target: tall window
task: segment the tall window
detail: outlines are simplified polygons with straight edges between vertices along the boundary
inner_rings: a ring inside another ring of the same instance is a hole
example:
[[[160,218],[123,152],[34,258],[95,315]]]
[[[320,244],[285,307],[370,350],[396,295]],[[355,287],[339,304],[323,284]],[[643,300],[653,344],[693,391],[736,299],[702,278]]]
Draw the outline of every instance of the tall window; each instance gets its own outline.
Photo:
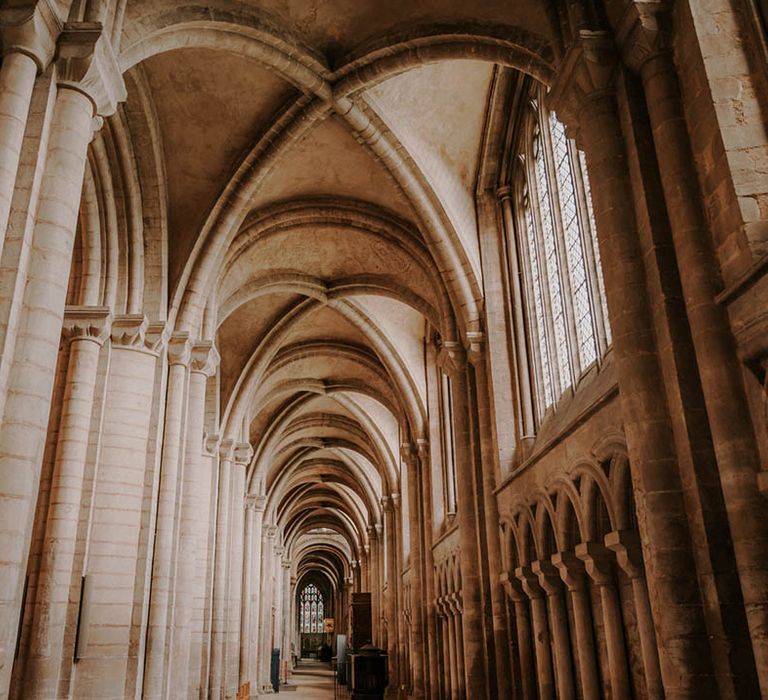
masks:
[[[566,136],[563,126],[543,104],[543,87],[535,93],[523,120],[512,173],[518,214],[519,250],[524,279],[528,332],[533,360],[532,370],[539,416],[543,413],[592,366],[601,359],[611,341],[605,301],[604,286],[591,202],[590,188],[584,156]]]
[[[323,597],[318,588],[313,584],[308,584],[303,590],[300,597],[299,617],[300,615],[299,626],[302,633],[320,633],[324,631],[324,608]]]

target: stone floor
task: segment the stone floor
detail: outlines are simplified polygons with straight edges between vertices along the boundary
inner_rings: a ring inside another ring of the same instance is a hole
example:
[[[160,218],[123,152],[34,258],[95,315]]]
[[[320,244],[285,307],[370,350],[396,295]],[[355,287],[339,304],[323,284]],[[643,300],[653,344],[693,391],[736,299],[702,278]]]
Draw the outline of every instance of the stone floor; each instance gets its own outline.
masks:
[[[281,693],[286,691],[288,700],[332,700],[334,696],[334,689],[333,676],[328,663],[307,660],[301,662],[294,668],[288,688],[281,689]]]

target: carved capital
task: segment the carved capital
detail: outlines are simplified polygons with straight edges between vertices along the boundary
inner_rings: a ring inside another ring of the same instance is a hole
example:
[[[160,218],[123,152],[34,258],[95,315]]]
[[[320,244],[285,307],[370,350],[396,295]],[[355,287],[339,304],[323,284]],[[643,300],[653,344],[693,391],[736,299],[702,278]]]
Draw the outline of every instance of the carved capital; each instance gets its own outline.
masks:
[[[438,365],[443,373],[449,376],[453,376],[457,375],[464,370],[466,363],[466,354],[464,348],[459,342],[453,341],[443,341],[437,359]]]
[[[621,530],[623,531],[614,531],[607,534],[604,539],[606,548],[614,553],[616,558],[616,562],[631,579],[640,577],[644,575],[644,567],[641,546],[638,533],[635,531]]]
[[[430,456],[430,444],[428,439],[424,438],[416,438],[416,447],[419,459],[422,465],[426,465],[429,464]]]
[[[562,582],[559,571],[550,561],[542,560],[538,560],[531,563],[531,570],[538,578],[541,588],[550,596],[558,594],[562,587]]]
[[[59,87],[77,90],[87,96],[92,102],[95,116],[105,117],[115,113],[118,104],[126,99],[127,94],[121,70],[107,34],[99,22],[67,22],[59,38],[57,63]]]
[[[250,495],[246,497],[246,508],[247,508],[256,512],[264,512],[267,502],[266,496],[262,495]]]
[[[612,585],[613,581],[613,571],[612,569],[613,557],[610,551],[606,547],[599,543],[591,542],[586,542],[576,546],[575,553],[578,558],[584,562],[586,571],[596,584],[600,586]]]
[[[168,342],[168,360],[169,366],[178,365],[188,366],[191,356],[191,346],[188,332],[184,331],[175,331],[171,336]]]
[[[273,547],[273,553],[278,559],[282,558],[283,553],[284,554],[285,550],[284,546],[281,544],[279,544]],[[277,533],[277,528],[275,528],[275,536]]]
[[[220,360],[220,356],[215,347],[213,341],[208,340],[206,341],[198,341],[191,347],[190,366],[190,371],[202,374],[206,377],[212,376],[216,371]]]
[[[414,465],[417,457],[417,453],[413,445],[407,442],[403,442],[400,446],[400,453],[401,459],[406,465],[410,466]]]
[[[290,559],[283,559],[281,564],[283,569],[286,571],[290,570],[292,563]]]
[[[636,0],[627,4],[626,10],[615,30],[617,44],[627,65],[638,73],[648,59],[672,51],[672,23],[670,3],[665,0]]]
[[[64,339],[70,342],[77,340],[86,340],[94,342],[101,346],[109,336],[111,324],[111,313],[109,307],[75,306],[66,306],[62,329],[62,335]]]
[[[205,453],[210,456],[214,456],[217,454],[221,440],[220,434],[216,433],[211,434],[205,433],[203,443]]]
[[[520,581],[522,589],[526,596],[532,600],[542,597],[542,590],[540,587],[537,575],[532,571],[530,567],[517,567],[515,570],[515,577]]]
[[[168,325],[163,321],[156,321],[148,324],[145,335],[145,347],[150,351],[154,353],[159,353],[162,349],[168,339]]]
[[[377,539],[381,539],[381,537],[383,533],[383,526],[381,523],[377,522],[374,526],[375,531]]]
[[[234,451],[234,460],[235,464],[246,467],[248,466],[254,453],[252,446],[246,442],[239,442],[235,444]]]
[[[570,137],[576,137],[580,126],[580,115],[587,102],[613,94],[618,62],[612,36],[605,32],[597,32],[581,30],[566,54],[547,98],[549,105],[556,113],[558,118],[565,126]]]
[[[502,571],[499,577],[500,582],[507,596],[514,602],[522,602],[525,597],[521,583],[516,577],[510,575],[509,571]]]
[[[387,513],[392,511],[392,502],[390,497],[385,495],[380,499],[380,503],[384,512]]]
[[[142,314],[128,314],[114,317],[111,327],[111,341],[113,346],[117,346],[129,348],[141,349],[145,349],[145,336],[148,323],[146,317]]]
[[[467,343],[467,358],[470,363],[475,366],[484,361],[485,341],[485,334],[479,331],[469,331],[466,333]]]
[[[512,189],[509,185],[505,185],[500,187],[496,190],[496,194],[499,202],[503,202],[506,200],[511,200],[512,196]]]
[[[235,446],[235,441],[228,438],[226,438],[220,441],[219,448],[219,455],[222,460],[231,461],[233,458]]]
[[[394,508],[397,512],[400,508],[401,502],[401,498],[399,493],[392,493],[390,496]]]
[[[43,72],[53,58],[62,25],[49,0],[41,0],[18,6],[0,9],[0,38],[4,56],[13,53],[21,53],[30,57],[36,64],[39,72]]]
[[[585,575],[585,565],[576,555],[571,552],[558,552],[553,555],[551,559],[553,566],[558,570],[563,581],[570,591],[574,591],[583,587]]]
[[[276,525],[271,524],[266,527],[265,536],[269,539],[274,539],[277,534],[277,529]]]

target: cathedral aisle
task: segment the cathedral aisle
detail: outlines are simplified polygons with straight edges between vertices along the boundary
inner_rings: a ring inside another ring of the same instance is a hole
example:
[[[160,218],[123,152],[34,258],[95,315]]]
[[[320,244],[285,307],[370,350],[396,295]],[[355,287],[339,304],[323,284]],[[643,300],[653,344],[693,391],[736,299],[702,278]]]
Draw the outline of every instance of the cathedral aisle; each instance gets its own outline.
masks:
[[[290,693],[291,700],[331,700],[333,696],[333,675],[328,663],[309,661],[305,661],[299,663],[293,671],[290,681],[290,686],[297,686],[296,691]]]

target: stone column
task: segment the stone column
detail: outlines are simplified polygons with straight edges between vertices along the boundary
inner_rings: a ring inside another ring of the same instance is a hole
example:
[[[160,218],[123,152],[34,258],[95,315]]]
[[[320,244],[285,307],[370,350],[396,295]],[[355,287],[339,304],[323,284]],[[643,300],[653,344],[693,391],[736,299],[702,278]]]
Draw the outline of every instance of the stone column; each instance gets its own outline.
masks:
[[[65,631],[70,600],[78,594],[71,591],[73,576],[83,488],[100,351],[110,329],[111,317],[109,309],[104,307],[68,307],[64,320],[63,337],[70,342],[69,356],[43,546],[32,627],[32,635],[24,684],[24,697],[46,699],[58,696],[62,665],[70,666],[70,659],[66,658]]]
[[[488,371],[487,373],[485,346],[482,333],[467,333],[469,344],[468,357],[475,371],[477,391],[477,410],[479,422],[479,434],[477,438],[480,444],[483,487],[483,496],[484,523],[488,553],[487,568],[491,597],[492,619],[496,674],[496,692],[499,697],[509,697],[511,693],[511,681],[508,666],[508,651],[509,643],[503,590],[500,581],[502,559],[499,526],[500,521],[496,496],[498,465],[497,437],[494,429]]]
[[[581,689],[581,694],[584,700],[600,700],[600,686],[597,672],[593,628],[588,586],[586,580],[583,562],[570,552],[560,552],[552,555],[552,563],[559,571],[562,579],[568,589],[572,604],[574,622],[575,642]]]
[[[643,83],[659,169],[691,334],[729,522],[762,695],[768,695],[768,528],[765,499],[759,490],[756,476],[761,466],[743,383],[742,373],[725,306],[716,299],[722,290],[719,266],[714,253],[684,114],[683,103],[669,39],[658,27],[666,22],[652,14],[636,24],[634,55]]]
[[[0,697],[8,693],[43,453],[68,282],[69,264],[71,258],[88,144],[91,139],[95,115],[112,113],[117,100],[124,99],[125,90],[111,50],[99,31],[85,30],[79,23],[71,23],[59,41],[58,91],[53,109],[46,164],[40,187],[37,213],[14,355],[9,374],[0,438],[0,491],[4,496],[0,509],[0,578],[4,583],[0,588]],[[71,56],[76,45],[79,58],[75,61]],[[105,60],[93,60],[96,53]]]
[[[0,38],[3,48],[3,57],[0,69],[0,255],[2,250],[16,179],[25,129],[36,75],[45,70],[54,54],[59,27],[58,19],[54,16],[50,4],[46,2],[36,2],[31,9],[0,9]]]
[[[502,572],[501,579],[508,596],[513,603],[515,612],[515,624],[517,635],[517,642],[520,672],[519,686],[522,698],[534,698],[536,694],[536,683],[534,679],[535,663],[531,645],[531,622],[528,607],[528,599],[523,590],[521,582],[516,578],[512,578],[508,572]]]
[[[550,638],[547,618],[546,603],[536,575],[529,567],[518,567],[515,571],[516,578],[521,582],[523,591],[528,598],[530,602],[535,655],[538,692],[540,700],[552,700],[556,697],[554,677],[550,649]]]
[[[228,563],[229,517],[231,493],[231,474],[235,443],[233,439],[223,439],[220,446],[219,471],[216,518],[215,563],[211,644],[210,692],[213,697],[219,697],[224,689],[224,649],[226,641],[227,593]]]
[[[71,697],[101,697],[126,693],[133,683],[141,661],[132,631],[136,623],[136,588],[141,579],[140,567],[142,523],[145,519],[148,457],[152,415],[151,406],[155,390],[157,354],[145,346],[156,342],[146,336],[147,322],[142,315],[116,316],[112,323],[110,358],[103,410],[99,459],[95,473],[84,565],[85,576],[77,644],[77,669],[70,689]]]
[[[395,537],[394,551],[396,564],[394,583],[394,591],[397,601],[397,639],[399,682],[401,690],[406,683],[408,676],[408,665],[406,655],[406,641],[407,627],[405,619],[406,601],[403,581],[404,563],[402,520],[401,495],[393,492],[390,496],[393,508],[393,520],[396,525],[392,532]]]
[[[162,453],[149,614],[145,672],[143,693],[147,700],[160,700],[168,695],[171,684],[171,674],[168,665],[173,642],[173,617],[174,591],[182,501],[184,430],[186,424],[188,365],[192,354],[187,332],[174,332],[168,344],[168,379]]]
[[[379,594],[378,563],[378,543],[375,528],[370,525],[366,530],[369,542],[370,558],[370,575],[371,585],[370,585],[372,605],[372,630],[373,644],[376,646],[380,643],[378,625],[378,618],[380,613]]]
[[[241,666],[246,669],[243,682],[250,681],[253,696],[257,693],[257,684],[258,674],[257,669],[260,611],[262,582],[261,577],[262,534],[263,517],[266,504],[266,496],[249,496],[246,502],[247,512],[250,522],[250,546],[246,544],[249,555],[249,565],[247,571],[247,584],[244,589],[244,594],[248,600],[249,614],[244,611],[244,617],[246,628],[243,634],[243,647],[247,655],[245,659],[241,659]]]
[[[385,531],[386,543],[387,571],[386,611],[387,619],[387,649],[388,655],[390,688],[399,686],[398,639],[398,627],[399,619],[397,605],[397,598],[395,590],[396,582],[396,560],[395,551],[396,543],[394,533],[394,512],[390,496],[385,496],[380,500],[384,514]]]
[[[184,689],[192,682],[191,694],[199,693],[201,662],[200,652],[202,632],[202,619],[195,620],[195,604],[204,594],[204,580],[196,574],[207,562],[206,522],[200,518],[206,507],[200,497],[206,490],[204,484],[208,476],[203,461],[203,435],[207,381],[215,372],[219,358],[211,340],[194,343],[191,349],[187,395],[187,412],[185,438],[183,479],[181,485],[181,517],[179,550],[175,581],[175,602],[172,613],[172,623],[175,630],[169,673],[175,693],[184,694]],[[192,649],[196,649],[198,653],[191,656]]]
[[[229,591],[227,605],[228,613],[225,656],[227,697],[236,695],[238,688],[240,652],[240,640],[242,601],[242,587],[244,567],[244,554],[243,545],[245,502],[245,491],[246,473],[254,451],[248,442],[240,442],[235,445],[234,464],[232,475],[232,492],[229,508],[231,514],[229,544],[230,569],[228,575]]]
[[[271,618],[272,600],[274,595],[272,578],[273,564],[273,549],[278,528],[270,524],[265,529],[263,542],[260,585],[260,592],[261,602],[260,606],[259,653],[258,663],[259,669],[259,693],[266,694],[272,693],[272,688],[270,682],[270,670],[272,643],[271,630]]]
[[[643,662],[645,680],[648,696],[652,700],[660,700],[665,697],[659,664],[659,660],[653,620],[645,577],[639,538],[635,531],[615,531],[605,535],[605,546],[614,553],[618,564],[631,581]]]
[[[455,659],[457,668],[456,675],[456,693],[459,698],[467,698],[466,683],[466,665],[463,641],[464,637],[463,630],[463,609],[460,594],[452,591],[446,598],[451,620]]]
[[[423,556],[421,544],[421,525],[420,518],[421,492],[419,486],[418,461],[416,453],[412,446],[408,443],[401,445],[401,456],[406,465],[408,489],[410,500],[409,506],[410,550],[411,618],[411,647],[410,651],[411,673],[413,688],[412,697],[419,698],[425,697],[424,639],[425,619],[423,608],[423,597],[422,564]]]
[[[569,51],[550,94],[550,101],[569,128],[576,128],[586,156],[592,183],[593,206],[601,257],[605,261],[604,276],[618,377],[621,407],[635,492],[640,532],[644,542],[652,585],[651,598],[659,641],[662,673],[668,699],[688,697],[696,693],[715,698],[717,692],[681,483],[662,374],[656,346],[653,320],[646,284],[646,274],[635,215],[625,146],[613,85],[616,70],[611,38],[595,32],[581,34]]]
[[[283,608],[282,613],[282,624],[283,628],[281,649],[282,665],[282,673],[283,683],[289,683],[291,664],[290,634],[291,622],[291,561],[287,559],[282,560],[283,590],[282,604]]]
[[[576,545],[576,556],[584,562],[586,571],[599,588],[609,665],[609,672],[611,692],[614,697],[630,697],[631,691],[623,634],[623,623],[620,603],[608,550],[603,545],[589,542]]]
[[[533,561],[531,567],[533,573],[539,578],[539,584],[546,594],[549,613],[550,626],[552,631],[556,683],[558,700],[567,700],[576,698],[571,661],[571,647],[570,643],[568,619],[562,595],[563,585],[558,571],[551,562],[544,560]]]
[[[457,497],[460,551],[463,617],[462,622],[467,700],[478,700],[487,697],[487,682],[484,653],[485,649],[481,603],[480,563],[478,558],[477,539],[478,520],[475,508],[475,491],[472,458],[470,447],[472,443],[470,432],[466,358],[463,348],[458,343],[444,342],[440,352],[439,363],[442,371],[451,377],[453,410],[455,459],[457,475]]]
[[[453,637],[453,628],[450,611],[444,596],[441,596],[440,601],[441,619],[443,628],[444,648],[444,661],[443,665],[446,673],[445,681],[447,686],[447,691],[446,696],[454,700],[458,698],[457,677],[458,667],[455,650],[455,643]]]

